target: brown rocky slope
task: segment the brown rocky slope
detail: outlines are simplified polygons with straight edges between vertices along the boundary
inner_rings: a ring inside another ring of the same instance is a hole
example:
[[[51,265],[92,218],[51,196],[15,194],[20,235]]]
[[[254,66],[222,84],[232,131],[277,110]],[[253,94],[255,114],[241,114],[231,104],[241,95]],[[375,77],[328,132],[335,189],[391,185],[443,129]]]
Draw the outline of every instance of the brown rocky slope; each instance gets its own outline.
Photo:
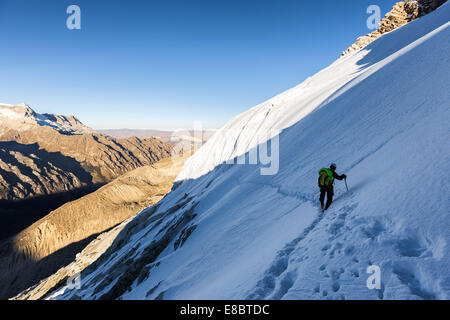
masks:
[[[44,282],[36,289],[28,293],[25,298],[38,299],[53,286],[66,276],[70,270],[55,272],[75,260],[75,255],[80,251],[101,233],[110,229],[144,209],[156,203],[170,191],[174,180],[182,166],[183,160],[164,159],[153,165],[141,167],[120,177],[96,191],[75,201],[67,203],[0,245],[0,299],[10,298],[47,277],[53,275],[50,281]],[[102,252],[95,250],[90,252],[91,260]]]

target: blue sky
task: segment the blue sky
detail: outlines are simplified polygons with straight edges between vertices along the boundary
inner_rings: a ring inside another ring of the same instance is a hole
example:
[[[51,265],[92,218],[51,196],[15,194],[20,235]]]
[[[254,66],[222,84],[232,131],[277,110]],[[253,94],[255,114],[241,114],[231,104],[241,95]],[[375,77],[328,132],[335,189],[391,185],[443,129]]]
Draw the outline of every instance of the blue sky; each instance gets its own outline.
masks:
[[[201,120],[206,128],[218,128],[236,115],[297,84],[333,62],[358,37],[371,31],[366,28],[366,8],[372,4],[380,5],[383,16],[396,1],[381,0],[323,1],[246,0],[173,1],[54,0],[0,0],[0,102],[14,104],[25,102],[38,112],[44,113],[73,114],[86,124],[96,129],[117,128],[175,129],[192,127],[194,121]],[[81,30],[66,29],[67,7],[76,3],[81,9]]]

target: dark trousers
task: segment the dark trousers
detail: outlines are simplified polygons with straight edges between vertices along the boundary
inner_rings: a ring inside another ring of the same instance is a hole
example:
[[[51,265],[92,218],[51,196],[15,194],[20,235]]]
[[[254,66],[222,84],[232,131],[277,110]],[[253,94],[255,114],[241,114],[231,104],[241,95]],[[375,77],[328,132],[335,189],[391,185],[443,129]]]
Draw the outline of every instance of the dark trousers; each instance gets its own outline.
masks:
[[[334,193],[333,186],[329,186],[331,187],[325,187],[320,189],[320,202],[322,206],[324,205],[325,193],[327,196],[327,201],[325,206],[325,210],[328,209],[332,202]]]

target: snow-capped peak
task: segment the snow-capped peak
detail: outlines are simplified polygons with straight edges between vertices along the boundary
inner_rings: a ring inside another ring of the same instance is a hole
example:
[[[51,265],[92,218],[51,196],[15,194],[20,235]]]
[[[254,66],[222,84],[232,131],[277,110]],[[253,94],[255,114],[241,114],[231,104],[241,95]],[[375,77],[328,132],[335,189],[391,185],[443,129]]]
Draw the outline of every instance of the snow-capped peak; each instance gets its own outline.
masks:
[[[66,134],[80,134],[93,131],[91,129],[81,123],[78,119],[73,116],[67,116],[48,114],[42,114],[36,113],[27,103],[21,103],[16,105],[0,103],[0,124],[4,127],[10,127],[18,130],[24,126],[27,127],[35,125],[38,126],[47,126]]]

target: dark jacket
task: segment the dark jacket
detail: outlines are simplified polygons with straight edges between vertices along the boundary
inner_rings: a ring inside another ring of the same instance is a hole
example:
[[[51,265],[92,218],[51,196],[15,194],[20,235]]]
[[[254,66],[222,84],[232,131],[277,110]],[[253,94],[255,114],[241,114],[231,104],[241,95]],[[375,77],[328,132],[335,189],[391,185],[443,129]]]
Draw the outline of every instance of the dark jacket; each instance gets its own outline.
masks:
[[[346,177],[345,174],[341,175],[339,175],[334,171],[331,169],[330,170],[332,171],[333,175],[334,178],[338,180],[342,180]]]

